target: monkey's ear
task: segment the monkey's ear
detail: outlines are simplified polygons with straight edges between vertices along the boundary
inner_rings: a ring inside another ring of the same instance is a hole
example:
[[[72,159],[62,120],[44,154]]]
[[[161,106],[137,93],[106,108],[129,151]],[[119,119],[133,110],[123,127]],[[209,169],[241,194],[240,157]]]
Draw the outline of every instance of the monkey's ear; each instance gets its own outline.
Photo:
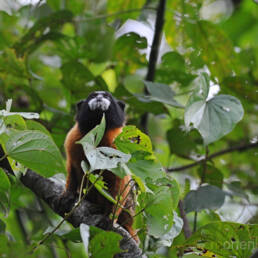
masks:
[[[76,105],[77,111],[79,111],[81,107],[82,103],[83,105],[84,100],[80,100]]]
[[[117,102],[123,111],[124,111],[125,107],[125,103],[123,101],[119,100]]]

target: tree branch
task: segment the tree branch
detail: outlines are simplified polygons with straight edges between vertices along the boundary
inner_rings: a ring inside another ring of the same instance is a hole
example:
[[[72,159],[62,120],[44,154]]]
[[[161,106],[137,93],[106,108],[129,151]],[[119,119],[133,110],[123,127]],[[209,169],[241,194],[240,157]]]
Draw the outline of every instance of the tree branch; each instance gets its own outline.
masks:
[[[164,23],[165,10],[166,4],[166,0],[160,0],[159,3],[157,10],[156,18],[155,23],[155,29],[151,49],[149,60],[148,69],[146,77],[147,82],[148,81],[154,81],[155,76],[156,66],[158,55],[160,42],[162,37],[162,31]],[[148,134],[148,130],[147,126],[148,122],[148,113],[146,113],[142,115],[140,123],[142,128],[144,132]],[[144,89],[145,94],[149,93],[146,87],[146,85]]]
[[[168,172],[172,172],[185,170],[196,166],[202,163],[222,155],[236,151],[240,151],[238,152],[244,151],[249,149],[258,147],[258,142],[254,142],[256,143],[241,144],[243,145],[231,147],[214,153],[208,156],[207,157],[197,161],[184,166],[168,168],[165,170]]]
[[[69,218],[67,219],[74,227],[78,227],[82,223],[89,225],[96,226],[105,230],[111,230],[115,232],[120,234],[123,238],[120,242],[120,248],[127,251],[116,255],[115,258],[130,257],[141,257],[142,250],[138,246],[135,241],[131,236],[125,229],[118,225],[112,226],[110,219],[103,215],[99,213],[99,207],[91,203],[86,200],[83,200],[80,206],[76,208]],[[60,197],[64,191],[64,184],[57,180],[53,178],[45,178],[34,172],[29,169],[20,179],[24,186],[25,186],[34,192],[36,195],[47,203],[53,211],[63,217],[65,217],[65,213],[62,208],[60,202]],[[0,166],[4,169],[7,174],[14,174],[7,159],[6,158],[1,161]],[[74,206],[78,199],[74,199],[66,204],[68,209],[71,210]],[[5,154],[0,144],[0,158]]]

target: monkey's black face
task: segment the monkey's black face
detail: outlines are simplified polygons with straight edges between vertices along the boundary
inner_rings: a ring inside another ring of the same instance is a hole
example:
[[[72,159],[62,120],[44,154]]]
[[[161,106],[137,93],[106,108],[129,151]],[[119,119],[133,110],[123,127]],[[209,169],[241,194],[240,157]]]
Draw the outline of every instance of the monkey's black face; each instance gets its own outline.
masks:
[[[110,94],[104,91],[97,91],[91,94],[90,95],[87,100],[88,100],[88,105],[90,110],[92,111],[99,110],[104,112],[108,110],[110,106],[112,98],[112,96],[110,96]]]
[[[104,113],[106,118],[106,129],[113,128],[124,126],[123,125],[125,118],[124,112],[125,104],[121,101],[114,98],[109,92],[103,91],[95,91],[90,94],[87,99],[80,101],[77,105],[77,115],[76,120],[78,121],[80,130],[83,132],[87,132],[94,128],[98,124],[99,124]]]

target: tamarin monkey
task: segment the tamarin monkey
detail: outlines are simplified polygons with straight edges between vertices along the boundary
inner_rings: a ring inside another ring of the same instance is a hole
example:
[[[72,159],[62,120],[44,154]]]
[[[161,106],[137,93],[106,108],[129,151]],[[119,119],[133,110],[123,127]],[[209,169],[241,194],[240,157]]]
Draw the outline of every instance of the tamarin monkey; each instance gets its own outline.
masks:
[[[105,114],[106,124],[105,132],[99,146],[105,146],[115,148],[114,144],[114,140],[122,131],[125,121],[125,115],[124,111],[125,105],[122,101],[115,99],[110,93],[103,91],[95,91],[89,95],[87,99],[80,101],[77,105],[77,109],[76,122],[72,129],[68,132],[65,142],[65,146],[67,161],[66,165],[68,174],[66,183],[66,187],[64,195],[67,196],[76,194],[79,190],[84,173],[81,167],[81,163],[83,160],[87,161],[81,144],[76,143],[97,125],[100,124],[103,114]],[[120,207],[125,207],[130,201],[130,183],[131,177],[127,176],[120,178],[109,171],[105,170],[102,175],[104,181],[107,187],[109,192],[114,199],[120,195],[120,205],[117,207],[103,196],[93,187],[91,189],[87,194],[86,199],[91,202],[98,204],[101,208],[103,213],[108,216],[111,214],[115,213],[116,221],[126,229],[138,243],[138,238],[132,227],[133,221],[133,214],[130,214]],[[133,208],[131,207],[128,209],[133,212]]]

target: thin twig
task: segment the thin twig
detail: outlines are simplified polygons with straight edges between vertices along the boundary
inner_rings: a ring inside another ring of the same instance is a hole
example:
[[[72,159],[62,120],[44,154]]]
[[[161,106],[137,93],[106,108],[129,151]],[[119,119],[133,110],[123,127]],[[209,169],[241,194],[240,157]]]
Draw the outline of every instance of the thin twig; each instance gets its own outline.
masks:
[[[256,143],[241,144],[243,145],[231,147],[214,153],[205,158],[184,166],[168,168],[165,170],[168,172],[172,172],[185,170],[196,166],[204,162],[205,161],[212,160],[212,159],[222,155],[236,151],[244,151],[249,149],[258,147],[258,142],[254,142]]]

